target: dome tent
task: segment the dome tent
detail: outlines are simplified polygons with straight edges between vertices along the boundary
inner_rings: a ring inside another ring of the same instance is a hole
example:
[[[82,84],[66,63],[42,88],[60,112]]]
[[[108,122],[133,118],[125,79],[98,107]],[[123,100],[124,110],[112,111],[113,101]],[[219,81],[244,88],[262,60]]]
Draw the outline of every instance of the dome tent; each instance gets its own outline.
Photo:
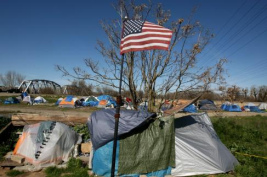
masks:
[[[263,110],[267,110],[267,103],[260,103],[258,107],[259,107],[259,109]]]
[[[171,117],[165,117],[158,119],[150,119],[150,115],[142,115],[144,112],[133,111],[125,110],[121,116],[120,120],[119,133],[120,137],[117,144],[117,149],[115,171],[115,175],[136,177],[142,174],[149,176],[163,176],[167,175],[182,176],[223,173],[233,170],[235,165],[239,163],[227,148],[226,148],[217,135],[207,114],[197,114],[174,119]],[[92,139],[94,150],[92,164],[93,171],[96,175],[103,176],[110,176],[111,159],[113,143],[112,139],[107,140],[106,130],[114,130],[114,116],[115,110],[109,110],[108,115],[106,110],[101,110],[92,114],[87,123]],[[129,130],[125,125],[133,125],[132,121],[136,122],[142,120]],[[103,121],[108,128],[103,128],[101,121]],[[111,136],[107,136],[112,137],[114,131],[110,131]],[[106,121],[112,121],[108,125]],[[155,161],[159,163],[154,164]],[[123,131],[128,130],[127,132]]]
[[[199,110],[208,110],[206,111],[211,110],[217,110],[218,109],[212,100],[200,100],[198,106]]]
[[[64,124],[59,122],[45,121],[40,123],[29,125],[24,125],[23,132],[17,143],[13,152],[13,154],[25,157],[26,162],[30,163],[30,164],[34,165],[35,169],[40,169],[48,166],[55,165],[63,161],[67,161],[71,155],[72,151],[74,148],[75,144],[79,144],[82,140],[81,136]]]
[[[225,111],[234,112],[241,112],[242,111],[239,105],[234,103],[233,104],[229,102],[225,102],[227,103],[222,104],[221,109]]]

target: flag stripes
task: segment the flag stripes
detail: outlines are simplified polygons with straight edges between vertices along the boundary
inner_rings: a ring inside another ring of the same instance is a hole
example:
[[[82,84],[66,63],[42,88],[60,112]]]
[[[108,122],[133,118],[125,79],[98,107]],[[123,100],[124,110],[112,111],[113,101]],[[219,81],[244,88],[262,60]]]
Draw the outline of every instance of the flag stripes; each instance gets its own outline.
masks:
[[[158,25],[148,22],[137,21],[137,22],[133,20],[127,20],[124,24],[120,48],[121,48],[121,54],[126,53],[132,51],[137,51],[155,49],[164,50],[168,50],[172,35],[172,31],[168,29]]]

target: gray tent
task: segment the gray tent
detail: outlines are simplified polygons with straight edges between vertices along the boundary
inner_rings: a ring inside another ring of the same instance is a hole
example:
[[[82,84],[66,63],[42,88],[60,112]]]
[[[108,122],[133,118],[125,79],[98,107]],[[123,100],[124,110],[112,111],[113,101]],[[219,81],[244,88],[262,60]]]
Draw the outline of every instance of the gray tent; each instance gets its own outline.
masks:
[[[206,113],[200,114],[196,114],[184,117],[173,119],[173,117],[166,117],[158,119],[154,121],[146,121],[151,115],[146,115],[141,112],[125,110],[121,115],[119,129],[120,138],[118,144],[116,160],[117,162],[115,174],[135,177],[142,174],[150,176],[163,176],[167,175],[182,176],[223,173],[233,170],[238,163],[236,159],[220,140],[215,131],[209,118]],[[101,176],[110,176],[110,172],[112,151],[112,142],[114,126],[114,110],[103,110],[93,113],[88,122],[88,126],[91,136],[94,148],[94,153],[92,163],[92,168],[95,174]],[[104,135],[108,132],[112,133]]]
[[[237,160],[220,140],[215,131],[209,118],[207,114],[203,113],[189,116],[182,117],[175,120],[175,141],[176,167],[172,171],[172,175],[179,176],[187,176],[205,174],[209,174],[224,173],[229,171],[234,170],[234,166],[238,164]]]

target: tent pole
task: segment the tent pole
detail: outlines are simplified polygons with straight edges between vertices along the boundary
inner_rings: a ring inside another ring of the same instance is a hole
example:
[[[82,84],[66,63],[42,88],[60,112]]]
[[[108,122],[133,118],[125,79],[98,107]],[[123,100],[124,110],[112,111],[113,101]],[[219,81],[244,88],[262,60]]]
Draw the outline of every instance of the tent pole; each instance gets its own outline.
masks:
[[[116,102],[117,102],[116,112],[114,116],[115,120],[114,136],[113,145],[112,163],[111,172],[111,177],[114,177],[115,175],[115,169],[116,155],[117,143],[118,129],[120,114],[120,107],[122,104],[121,92],[122,82],[123,67],[124,59],[124,54],[122,54],[121,59],[121,69],[120,73],[119,90],[119,94],[118,94]]]

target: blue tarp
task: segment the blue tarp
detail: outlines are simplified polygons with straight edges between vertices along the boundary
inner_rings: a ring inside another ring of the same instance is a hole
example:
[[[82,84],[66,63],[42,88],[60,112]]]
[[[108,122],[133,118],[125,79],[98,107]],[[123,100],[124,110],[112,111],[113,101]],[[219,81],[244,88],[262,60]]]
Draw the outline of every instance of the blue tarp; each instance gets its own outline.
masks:
[[[188,106],[183,109],[184,112],[194,113],[198,112],[197,111],[196,107],[192,104]]]
[[[96,111],[92,113],[90,118],[87,123],[88,128],[90,132],[92,142],[94,149],[98,149],[100,147],[113,140],[114,136],[115,119],[114,117],[116,110],[117,109],[101,109],[103,110]],[[154,113],[144,112],[145,111],[125,110],[121,110],[120,113],[119,125],[118,136],[122,135],[122,134],[130,132],[133,129],[139,126],[143,123],[149,118],[156,115]]]
[[[66,102],[71,102],[74,96],[70,95],[68,95],[65,99]]]

